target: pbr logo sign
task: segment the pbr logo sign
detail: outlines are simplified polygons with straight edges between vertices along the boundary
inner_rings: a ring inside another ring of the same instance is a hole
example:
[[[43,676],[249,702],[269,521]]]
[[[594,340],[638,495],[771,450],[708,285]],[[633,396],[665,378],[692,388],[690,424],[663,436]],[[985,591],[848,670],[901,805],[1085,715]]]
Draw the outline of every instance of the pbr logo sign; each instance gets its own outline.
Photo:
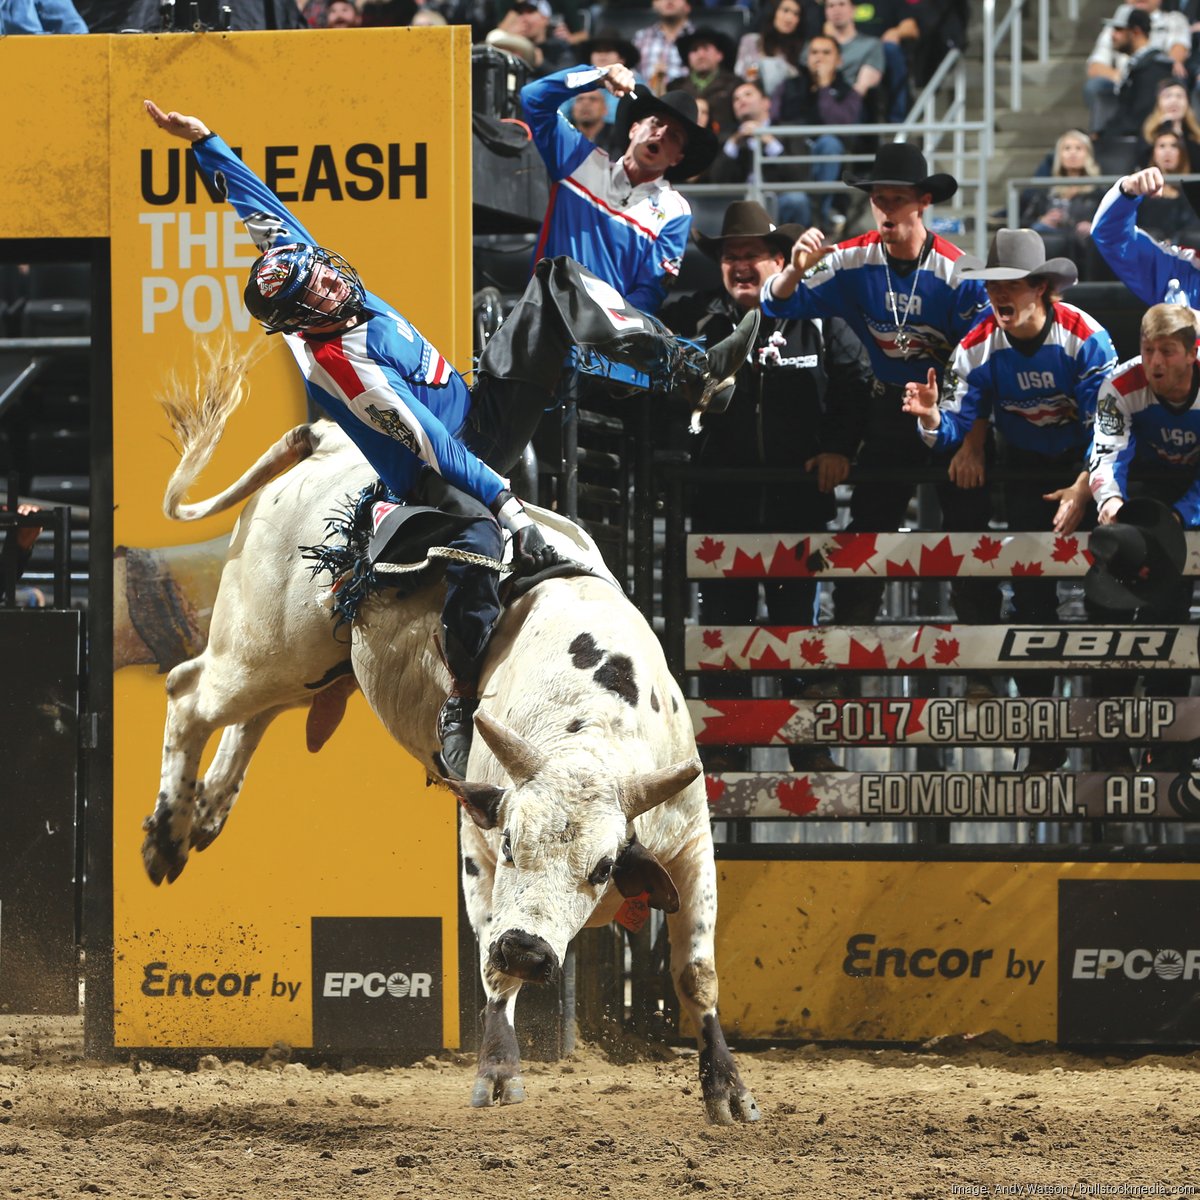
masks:
[[[441,918],[324,918],[312,918],[313,1010],[313,1048],[345,1050],[384,1049],[422,1055],[439,1051],[443,1045],[442,937]]]
[[[1065,1044],[1195,1044],[1200,1038],[1200,881],[1064,881],[1059,882],[1059,1042]]]

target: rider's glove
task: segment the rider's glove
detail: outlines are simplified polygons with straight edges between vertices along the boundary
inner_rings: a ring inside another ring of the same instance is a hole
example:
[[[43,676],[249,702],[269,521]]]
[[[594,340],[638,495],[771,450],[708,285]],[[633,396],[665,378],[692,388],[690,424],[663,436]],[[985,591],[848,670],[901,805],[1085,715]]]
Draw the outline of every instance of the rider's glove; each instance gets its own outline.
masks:
[[[534,574],[555,564],[560,560],[556,550],[546,542],[542,532],[526,513],[520,501],[506,489],[500,492],[492,506],[500,524],[513,535],[513,564],[516,574]]]

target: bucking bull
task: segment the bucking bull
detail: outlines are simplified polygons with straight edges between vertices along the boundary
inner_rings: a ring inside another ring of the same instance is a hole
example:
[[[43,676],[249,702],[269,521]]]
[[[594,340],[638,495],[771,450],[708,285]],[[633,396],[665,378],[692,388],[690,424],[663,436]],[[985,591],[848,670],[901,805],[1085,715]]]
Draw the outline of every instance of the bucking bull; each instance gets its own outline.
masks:
[[[339,722],[355,681],[391,735],[461,801],[461,876],[471,924],[478,941],[487,1005],[472,1106],[525,1099],[512,1015],[521,985],[552,979],[579,929],[610,922],[624,898],[642,896],[667,914],[674,986],[698,1032],[700,1079],[708,1119],[719,1124],[758,1120],[758,1107],[739,1074],[718,1020],[714,943],[716,880],[708,812],[695,739],[682,695],[646,622],[609,577],[553,578],[538,584],[505,609],[487,652],[467,781],[444,779],[436,770],[435,716],[450,682],[436,647],[441,597],[435,584],[401,601],[379,592],[361,608],[348,645],[334,638],[333,622],[298,548],[322,541],[327,517],[374,477],[370,468],[338,427],[324,420],[292,429],[232,486],[205,502],[188,504],[182,499],[207,462],[244,387],[239,369],[226,369],[190,398],[179,392],[165,405],[184,454],[167,487],[163,509],[175,520],[198,520],[248,498],[231,539],[204,651],[169,671],[161,785],[154,812],[144,823],[143,861],[153,882],[178,878],[192,849],[203,850],[222,830],[257,744],[272,719],[285,709],[308,704],[308,748],[318,750]],[[552,513],[538,513],[546,537],[562,554],[604,569],[596,547],[582,530]],[[216,729],[223,729],[219,748],[203,780],[196,779],[203,749]]]

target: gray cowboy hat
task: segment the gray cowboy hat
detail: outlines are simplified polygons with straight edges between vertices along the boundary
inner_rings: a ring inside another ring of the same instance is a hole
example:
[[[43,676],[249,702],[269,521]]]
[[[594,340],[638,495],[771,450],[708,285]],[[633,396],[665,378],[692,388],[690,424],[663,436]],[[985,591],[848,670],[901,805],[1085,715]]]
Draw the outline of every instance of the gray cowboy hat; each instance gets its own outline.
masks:
[[[1043,239],[1035,230],[1002,228],[996,232],[990,247],[986,264],[979,264],[977,259],[964,260],[955,274],[955,279],[976,279],[984,281],[1003,281],[1024,279],[1030,277],[1045,278],[1049,280],[1054,291],[1060,291],[1079,282],[1076,265],[1063,256],[1047,260]]]
[[[843,182],[850,186],[869,192],[873,186],[880,185],[914,187],[921,193],[929,193],[934,203],[943,202],[955,194],[959,185],[953,176],[943,173],[929,174],[926,158],[917,147],[910,143],[893,142],[882,145],[876,153],[872,168],[867,176],[853,176],[848,172],[843,175]]]
[[[804,226],[796,224],[774,225],[762,205],[754,201],[734,201],[725,210],[721,232],[718,236],[710,237],[696,231],[695,241],[703,253],[714,259],[720,258],[724,241],[733,238],[761,238],[774,250],[786,258],[790,256],[793,245],[804,231]]]
[[[1152,497],[1139,497],[1125,502],[1120,509],[1115,524],[1096,526],[1089,537],[1088,550],[1094,561],[1084,578],[1084,593],[1090,601],[1104,608],[1130,610],[1164,602],[1170,598],[1183,570],[1187,556],[1185,534],[1172,509]]]
[[[664,177],[671,182],[686,180],[700,173],[712,162],[719,150],[718,138],[711,130],[698,124],[698,111],[695,99],[688,93],[678,90],[668,92],[661,98],[654,95],[646,85],[639,85],[632,96],[626,95],[619,103],[615,119],[615,145],[627,148],[631,126],[638,121],[654,115],[672,117],[682,124],[686,133],[686,143],[683,157],[679,164],[664,173]]]

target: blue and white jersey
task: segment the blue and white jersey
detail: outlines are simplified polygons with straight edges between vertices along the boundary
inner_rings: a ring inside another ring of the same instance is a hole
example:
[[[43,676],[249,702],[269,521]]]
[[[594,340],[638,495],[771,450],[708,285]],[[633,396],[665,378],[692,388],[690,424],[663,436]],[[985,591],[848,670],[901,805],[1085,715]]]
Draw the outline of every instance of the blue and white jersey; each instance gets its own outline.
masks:
[[[622,164],[590,141],[558,109],[566,98],[603,86],[594,69],[582,64],[526,84],[521,93],[522,104],[536,144],[551,177],[551,193],[533,259],[569,255],[620,292],[630,304],[652,315],[662,305],[668,283],[678,276],[691,225],[691,209],[684,198],[664,178],[633,186]],[[573,87],[567,82],[575,74],[588,81]]]
[[[449,432],[460,429],[471,407],[471,395],[460,375],[414,327],[377,296],[366,293],[366,319],[335,337],[314,337],[301,332],[282,334],[303,373],[309,397],[342,427],[395,495],[406,496],[415,483],[424,463],[461,490],[490,506],[507,482],[478,459]],[[193,145],[198,164],[234,206],[259,250],[293,243],[320,244],[219,136],[213,135]]]
[[[1048,313],[1044,339],[1031,354],[1013,346],[991,312],[960,341],[946,379],[940,426],[935,430],[919,429],[927,444],[942,449],[958,446],[977,419],[990,419],[1009,445],[1054,459],[1073,451],[1084,452],[1090,435],[1100,387],[1117,367],[1117,356],[1108,332],[1087,314],[1069,304],[1057,302]]]
[[[892,272],[895,312],[889,297],[887,260],[879,232],[873,231],[841,243],[810,269],[791,297],[781,301],[770,296],[771,278],[762,290],[762,313],[773,318],[801,318],[840,317],[850,325],[867,350],[876,377],[886,384],[901,385],[913,381],[925,383],[930,366],[940,371],[948,364],[954,347],[988,309],[989,301],[982,280],[964,280],[953,286],[951,280],[954,265],[964,252],[935,234],[922,257],[920,270],[899,276]]]
[[[1160,476],[1177,479],[1182,475],[1192,479],[1192,485],[1174,505],[1188,528],[1200,526],[1200,482],[1195,479],[1200,461],[1200,400],[1195,393],[1185,406],[1173,406],[1159,399],[1147,382],[1140,356],[1120,365],[1112,377],[1103,384],[1098,399],[1089,469],[1089,484],[1098,508],[1112,497],[1128,498],[1128,476],[1131,463]]]
[[[1137,211],[1143,196],[1128,197],[1123,194],[1118,183],[1113,185],[1102,199],[1093,219],[1091,230],[1092,240],[1117,277],[1146,305],[1163,303],[1171,279],[1178,279],[1193,308],[1200,308],[1200,270],[1193,250],[1174,246],[1163,246],[1136,225]]]

